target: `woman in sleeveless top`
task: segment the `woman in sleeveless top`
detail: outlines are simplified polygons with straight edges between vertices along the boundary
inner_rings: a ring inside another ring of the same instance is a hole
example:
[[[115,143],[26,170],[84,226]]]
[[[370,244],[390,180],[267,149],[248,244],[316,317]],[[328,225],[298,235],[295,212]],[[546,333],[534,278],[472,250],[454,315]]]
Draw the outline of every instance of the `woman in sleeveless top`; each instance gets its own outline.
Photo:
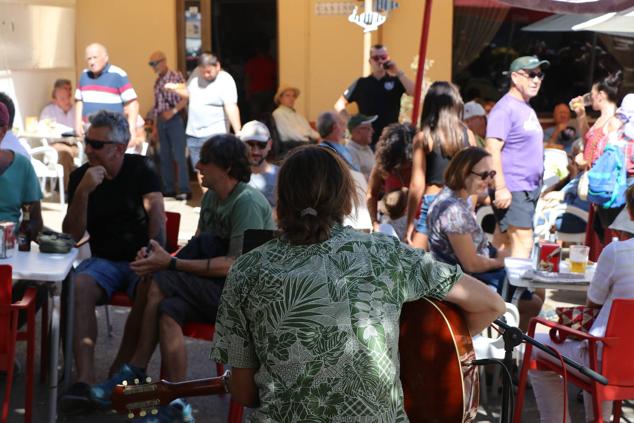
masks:
[[[459,151],[471,145],[476,146],[475,136],[462,121],[464,103],[455,84],[445,81],[439,81],[432,84],[424,98],[423,109],[421,116],[421,130],[414,139],[413,152],[412,175],[408,197],[407,216],[407,242],[417,248],[428,249],[428,240],[426,224],[427,211],[436,194],[444,187],[444,172],[453,156]]]
[[[592,110],[600,111],[600,115],[590,129],[581,97],[575,98],[570,102],[578,106],[574,110],[577,116],[579,130],[584,138],[584,151],[576,156],[575,160],[582,169],[589,170],[602,154],[611,133],[617,132],[623,123],[615,116],[617,107],[619,88],[622,81],[622,72],[618,70],[616,74],[608,76],[594,83],[591,90]],[[620,208],[608,209],[598,208],[593,204],[590,209],[585,244],[591,247],[590,257],[595,260],[602,250],[605,239],[611,235],[605,232],[620,212]]]
[[[375,231],[379,229],[378,203],[382,195],[408,187],[410,183],[412,164],[412,149],[413,129],[409,126],[395,123],[387,126],[383,131],[377,143],[375,164],[371,172],[369,179],[367,197],[367,208]]]
[[[586,169],[590,168],[602,153],[607,141],[609,134],[618,130],[622,124],[621,122],[615,115],[617,107],[619,86],[622,80],[622,74],[620,71],[615,74],[607,77],[593,84],[591,92],[592,102],[592,109],[596,111],[600,111],[600,116],[591,127],[589,127],[582,97],[577,97],[570,102],[577,106],[574,110],[577,116],[578,125],[580,132],[584,139],[584,149],[583,154],[579,154],[575,159],[579,165]]]

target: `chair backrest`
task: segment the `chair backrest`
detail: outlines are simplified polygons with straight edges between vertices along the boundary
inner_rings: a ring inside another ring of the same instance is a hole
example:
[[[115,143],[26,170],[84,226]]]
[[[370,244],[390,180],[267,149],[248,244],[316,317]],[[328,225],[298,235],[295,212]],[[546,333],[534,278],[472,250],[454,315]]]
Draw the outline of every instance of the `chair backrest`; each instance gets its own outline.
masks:
[[[181,216],[179,212],[173,212],[165,211],[166,219],[166,251],[170,253],[175,252],[178,248],[178,238]]]
[[[12,269],[10,265],[0,265],[0,344],[0,356],[6,354],[8,346],[10,327],[10,319],[9,306],[12,302]],[[0,366],[1,369],[5,366]]]
[[[244,254],[278,236],[279,236],[279,232],[274,230],[258,229],[247,229],[244,233],[243,239],[242,250],[242,254]]]
[[[602,358],[601,373],[608,378],[610,385],[630,386],[634,386],[634,366],[631,365],[631,356],[634,349],[634,337],[632,333],[631,325],[634,320],[634,299],[614,299],[611,308],[605,336],[617,338],[613,342],[608,341],[604,347]]]

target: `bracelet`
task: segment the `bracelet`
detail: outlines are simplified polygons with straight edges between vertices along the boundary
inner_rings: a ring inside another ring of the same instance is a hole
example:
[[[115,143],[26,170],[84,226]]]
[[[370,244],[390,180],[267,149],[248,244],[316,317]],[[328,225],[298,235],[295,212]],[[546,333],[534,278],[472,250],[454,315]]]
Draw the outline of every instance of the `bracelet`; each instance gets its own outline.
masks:
[[[176,271],[176,264],[177,260],[176,257],[171,257],[168,266],[168,270],[172,271]]]

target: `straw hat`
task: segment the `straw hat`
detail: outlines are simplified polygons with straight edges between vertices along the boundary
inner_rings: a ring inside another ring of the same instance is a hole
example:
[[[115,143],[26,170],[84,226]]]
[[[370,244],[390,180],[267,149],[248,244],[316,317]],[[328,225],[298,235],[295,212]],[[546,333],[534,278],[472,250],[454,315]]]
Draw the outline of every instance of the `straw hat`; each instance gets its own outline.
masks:
[[[280,104],[280,98],[283,93],[290,90],[294,91],[297,98],[300,94],[300,90],[297,88],[292,86],[286,85],[281,85],[276,94],[274,98],[274,102],[277,104]]]

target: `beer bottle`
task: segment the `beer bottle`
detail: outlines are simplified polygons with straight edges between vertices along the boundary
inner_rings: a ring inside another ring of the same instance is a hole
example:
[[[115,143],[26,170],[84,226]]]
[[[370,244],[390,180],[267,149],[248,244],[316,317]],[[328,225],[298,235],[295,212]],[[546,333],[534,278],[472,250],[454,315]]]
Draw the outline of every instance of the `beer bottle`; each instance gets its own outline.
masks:
[[[31,247],[30,219],[30,205],[24,205],[22,211],[23,213],[22,220],[19,227],[18,234],[18,251],[30,251]]]

